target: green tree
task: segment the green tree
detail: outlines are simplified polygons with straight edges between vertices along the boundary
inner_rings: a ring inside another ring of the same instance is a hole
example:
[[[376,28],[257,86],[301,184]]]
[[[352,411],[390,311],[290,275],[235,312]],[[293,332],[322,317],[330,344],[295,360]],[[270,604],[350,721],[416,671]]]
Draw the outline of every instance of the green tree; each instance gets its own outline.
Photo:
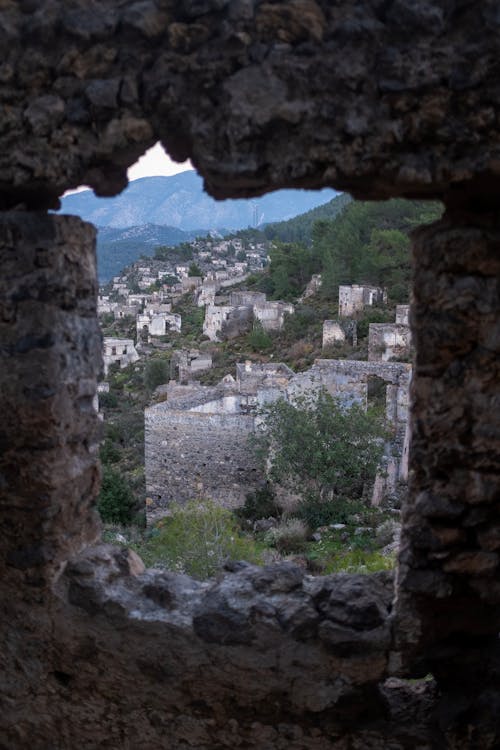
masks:
[[[272,296],[276,299],[292,300],[302,292],[310,279],[313,267],[311,254],[310,250],[303,246],[295,243],[278,243],[270,250],[270,264],[269,273],[273,288]]]
[[[98,510],[103,521],[109,523],[116,523],[126,525],[132,523],[134,516],[134,509],[135,503],[133,494],[127,482],[119,472],[108,466],[104,465],[103,469],[101,489],[98,501]]]
[[[253,327],[247,336],[247,345],[254,351],[261,351],[270,349],[272,347],[273,343],[271,336],[266,332],[259,321],[254,321]]]
[[[300,495],[304,500],[322,503],[361,499],[364,485],[373,481],[383,452],[384,424],[379,414],[371,410],[366,411],[356,402],[346,409],[323,389],[314,397],[301,397],[293,404],[280,399],[262,409],[263,431],[256,441],[258,452],[262,458],[270,456],[271,462],[269,473],[272,480]]]
[[[411,276],[410,249],[410,241],[408,235],[399,230],[393,229],[375,229],[371,232],[370,241],[366,248],[362,273],[367,281],[376,285],[387,287],[389,297],[396,302],[404,302],[408,301]]]
[[[144,381],[148,390],[152,391],[158,386],[168,382],[170,373],[169,362],[168,360],[161,358],[154,358],[147,361],[144,373]]]
[[[203,276],[201,268],[194,262],[192,262],[189,267],[188,272],[188,276],[191,277],[199,277]]]

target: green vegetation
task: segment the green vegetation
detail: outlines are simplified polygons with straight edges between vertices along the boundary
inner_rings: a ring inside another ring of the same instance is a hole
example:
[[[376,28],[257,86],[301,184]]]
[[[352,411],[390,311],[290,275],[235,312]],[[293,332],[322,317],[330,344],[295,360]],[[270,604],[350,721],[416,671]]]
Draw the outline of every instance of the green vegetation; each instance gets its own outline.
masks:
[[[200,267],[197,263],[193,262],[192,262],[189,267],[188,272],[188,276],[191,277],[202,277],[203,273]]]
[[[378,412],[366,411],[356,402],[349,408],[344,408],[324,390],[320,390],[317,397],[299,397],[295,405],[281,399],[263,408],[262,413],[265,427],[255,441],[258,454],[265,460],[270,453],[272,459],[269,473],[270,479],[302,497],[302,506],[324,504],[328,507],[337,503],[361,499],[366,484],[373,482],[383,451],[384,426]]]
[[[168,383],[170,376],[170,359],[163,357],[156,357],[154,358],[150,358],[146,363],[144,375],[144,380],[146,388],[150,391],[154,391],[157,386]]]
[[[254,352],[261,351],[267,351],[273,348],[273,340],[270,335],[266,332],[258,321],[254,321],[252,330],[247,334],[246,341],[247,346]]]
[[[200,579],[205,579],[220,571],[227,561],[243,559],[257,563],[262,562],[261,551],[253,538],[242,533],[232,512],[209,501],[193,501],[183,506],[175,506],[171,508],[171,514],[156,525],[142,543],[134,545],[136,550],[146,564],[186,573]]]
[[[157,246],[154,250],[154,256],[156,259],[182,263],[193,260],[193,248],[190,242],[181,242],[178,246],[165,245]]]
[[[286,243],[300,243],[306,245],[310,245],[312,238],[312,230],[315,223],[320,220],[326,220],[331,221],[338,215],[352,202],[352,198],[347,194],[340,194],[327,203],[286,221],[271,223],[263,227],[262,233],[264,237],[269,240],[275,240]]]
[[[104,463],[102,479],[101,490],[98,500],[98,509],[103,521],[108,523],[129,524],[134,520],[135,512],[135,500],[131,490],[126,481],[119,472]]]
[[[302,291],[313,273],[322,273],[321,297],[334,301],[338,298],[338,284],[365,283],[387,287],[390,300],[394,303],[407,302],[411,273],[409,247],[409,232],[416,227],[438,219],[442,211],[441,204],[397,199],[381,203],[356,202],[344,203],[334,219],[324,218],[311,224],[310,238],[303,244],[278,244],[270,254],[271,260],[269,271],[269,291],[274,298],[291,299]]]
[[[249,521],[253,522],[263,518],[274,517],[281,516],[282,510],[277,503],[274,494],[268,485],[264,487],[258,488],[256,491],[247,495],[244,505],[234,511],[237,518],[244,521]]]

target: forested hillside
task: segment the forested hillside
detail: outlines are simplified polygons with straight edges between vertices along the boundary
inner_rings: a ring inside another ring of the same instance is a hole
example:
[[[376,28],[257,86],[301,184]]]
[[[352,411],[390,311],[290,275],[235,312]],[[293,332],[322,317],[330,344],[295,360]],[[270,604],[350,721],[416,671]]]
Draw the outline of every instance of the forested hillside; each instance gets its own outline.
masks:
[[[349,194],[345,193],[337,196],[327,203],[312,209],[293,218],[285,221],[271,223],[267,224],[262,228],[262,232],[266,239],[284,242],[297,242],[308,245],[312,242],[312,229],[316,221],[334,219],[353,200]]]
[[[412,201],[398,199],[380,203],[350,201],[335,218],[316,221],[312,224],[310,243],[290,242],[277,242],[270,254],[271,260],[268,277],[261,280],[261,285],[271,297],[291,300],[301,293],[312,274],[322,273],[321,295],[326,299],[336,299],[339,284],[368,284],[386,287],[391,301],[397,303],[407,302],[411,276],[409,235],[412,229],[438,219],[442,212],[441,204],[434,202]]]

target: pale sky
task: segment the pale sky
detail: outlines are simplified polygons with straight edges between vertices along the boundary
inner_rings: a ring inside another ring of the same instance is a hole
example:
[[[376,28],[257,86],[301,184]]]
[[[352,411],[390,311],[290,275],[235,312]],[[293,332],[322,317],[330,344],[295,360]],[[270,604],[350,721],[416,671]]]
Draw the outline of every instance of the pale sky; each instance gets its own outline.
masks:
[[[146,152],[127,172],[129,180],[134,180],[141,177],[163,175],[167,176],[179,173],[193,168],[190,161],[180,163],[174,162],[168,157],[160,143],[157,143]]]
[[[148,176],[170,176],[193,168],[190,161],[179,163],[172,161],[168,156],[159,142],[144,153],[135,164],[128,169],[127,174],[129,181]],[[73,190],[68,191],[63,195],[68,195],[89,189],[88,186],[82,186]]]

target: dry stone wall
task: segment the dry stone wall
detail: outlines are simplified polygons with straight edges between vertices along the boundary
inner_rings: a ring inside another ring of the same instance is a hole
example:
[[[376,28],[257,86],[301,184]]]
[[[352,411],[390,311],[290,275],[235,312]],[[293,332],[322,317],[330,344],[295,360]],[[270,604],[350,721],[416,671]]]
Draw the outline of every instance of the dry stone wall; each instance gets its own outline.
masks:
[[[424,195],[435,197],[480,174],[484,192],[489,179],[496,179],[500,145],[494,119],[498,84],[495,62],[500,48],[496,0],[472,4],[431,0],[422,7],[406,0],[368,2],[313,0],[297,0],[284,4],[254,0],[185,0],[101,1],[52,0],[42,6],[13,2],[2,6],[1,104],[6,107],[0,141],[1,206],[54,206],[64,189],[87,183],[101,194],[114,194],[126,185],[126,167],[160,138],[175,159],[193,158],[211,193],[219,197],[254,195],[281,186],[316,187],[331,185],[354,192],[359,196]]]
[[[306,748],[495,750],[500,744],[498,548],[498,349],[499,19],[497,1],[315,0],[156,0],[48,0],[44,4],[11,0],[0,7],[0,210],[1,295],[0,556],[2,596],[0,745],[15,750],[86,748],[134,747],[212,750],[217,747],[301,750]],[[376,200],[392,196],[441,198],[447,206],[446,218],[416,235],[413,328],[416,344],[410,490],[394,596],[386,577],[328,577],[312,583],[290,568],[258,571],[244,567],[209,585],[146,571],[132,553],[91,546],[100,535],[94,508],[98,487],[98,420],[92,406],[102,356],[97,322],[93,229],[74,218],[44,215],[65,190],[86,183],[102,195],[114,195],[126,185],[126,168],[158,139],[178,161],[191,157],[214,197],[243,197],[282,187],[333,187]],[[437,685],[406,680],[432,673]]]
[[[248,440],[254,429],[254,415],[242,413],[238,397],[225,397],[234,399],[233,410],[223,404],[224,398],[204,406],[208,410],[203,412],[203,405],[193,407],[188,411],[177,409],[167,401],[145,410],[145,469],[147,481],[148,507],[148,519],[153,519],[159,511],[167,509],[173,503],[184,503],[195,498],[210,498],[224,507],[237,507],[244,503],[246,495],[255,489],[262,477],[261,471],[249,448]]]

